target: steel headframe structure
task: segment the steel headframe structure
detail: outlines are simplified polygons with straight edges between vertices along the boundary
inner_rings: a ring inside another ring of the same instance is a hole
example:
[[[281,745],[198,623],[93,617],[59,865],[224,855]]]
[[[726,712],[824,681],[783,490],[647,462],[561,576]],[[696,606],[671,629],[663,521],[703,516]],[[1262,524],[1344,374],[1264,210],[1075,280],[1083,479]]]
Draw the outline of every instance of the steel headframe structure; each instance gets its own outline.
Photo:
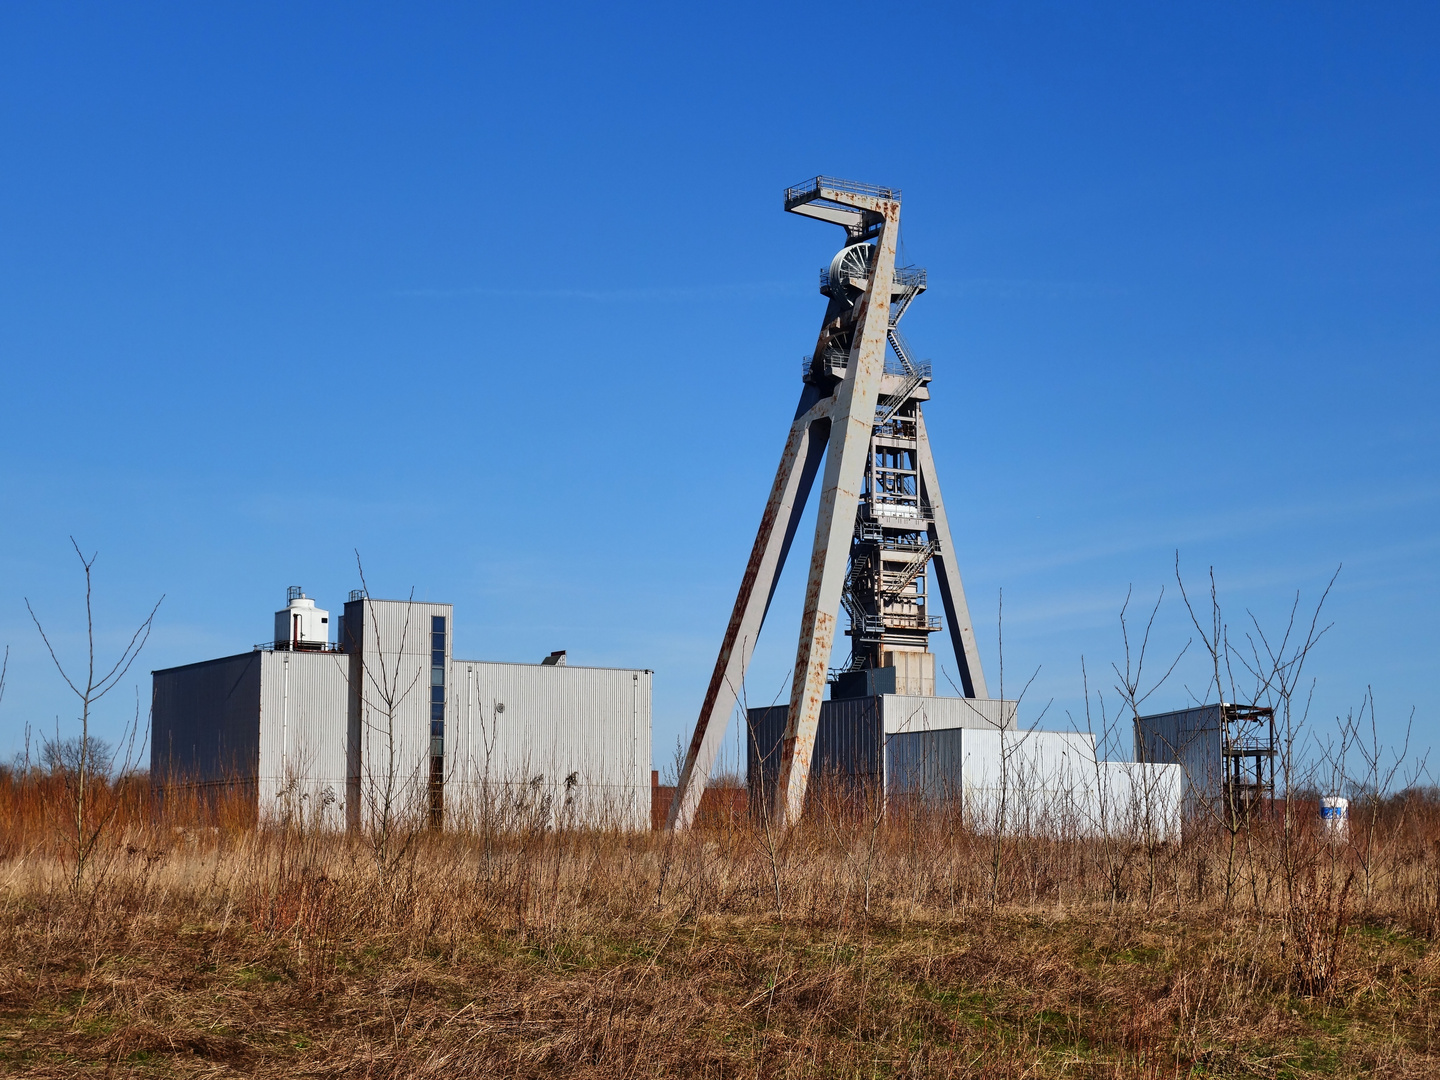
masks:
[[[825,468],[772,818],[780,828],[798,819],[804,800],[840,607],[850,615],[851,670],[892,666],[885,659],[904,652],[928,652],[928,635],[941,627],[925,608],[924,571],[933,561],[965,697],[988,696],[919,401],[928,400],[929,365],[914,362],[897,324],[926,283],[924,269],[895,267],[901,200],[899,191],[821,176],[785,191],[784,210],[842,226],[848,241],[821,276],[821,291],[829,300],[814,352],[804,362],[802,393],[684,763],[666,827],[687,828],[694,818],[806,502],[823,460]],[[887,343],[899,362],[887,368]]]

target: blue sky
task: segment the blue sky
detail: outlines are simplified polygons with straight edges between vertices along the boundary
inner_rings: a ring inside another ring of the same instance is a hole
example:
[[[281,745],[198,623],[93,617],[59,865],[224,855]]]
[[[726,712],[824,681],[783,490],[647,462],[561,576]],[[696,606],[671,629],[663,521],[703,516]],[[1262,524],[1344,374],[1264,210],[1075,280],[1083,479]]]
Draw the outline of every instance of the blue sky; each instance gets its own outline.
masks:
[[[1298,589],[1309,604],[1343,562],[1313,666],[1317,722],[1354,707],[1373,685],[1383,738],[1397,741],[1413,708],[1419,744],[1434,741],[1440,500],[1436,423],[1440,264],[1440,16],[1429,5],[1209,4],[915,4],[822,16],[810,7],[366,5],[10,5],[0,17],[0,642],[12,648],[0,754],[20,748],[25,725],[73,731],[75,712],[24,611],[28,596],[69,658],[78,659],[82,583],[68,537],[101,554],[95,568],[102,648],[112,651],[159,595],[166,595],[140,665],[100,711],[101,733],[118,732],[149,669],[240,651],[263,639],[290,583],[338,608],[362,555],[374,594],[453,601],[457,655],[531,661],[564,647],[574,662],[654,668],[657,764],[694,720],[824,308],[814,281],[842,234],[780,211],[783,187],[820,172],[903,188],[904,259],[928,267],[932,286],[906,317],[907,337],[936,367],[928,418],[991,687],[998,690],[1000,590],[1007,692],[1038,670],[1023,712],[1057,726],[1082,713],[1081,656],[1097,682],[1121,650],[1117,613],[1129,587],[1148,602],[1167,586],[1155,633],[1157,658],[1192,636],[1174,589],[1175,552],[1196,584],[1213,565],[1231,623],[1275,626]],[[776,698],[793,662],[803,559],[782,584],[749,683],[751,701]],[[1182,706],[1205,679],[1194,649],[1151,705]]]

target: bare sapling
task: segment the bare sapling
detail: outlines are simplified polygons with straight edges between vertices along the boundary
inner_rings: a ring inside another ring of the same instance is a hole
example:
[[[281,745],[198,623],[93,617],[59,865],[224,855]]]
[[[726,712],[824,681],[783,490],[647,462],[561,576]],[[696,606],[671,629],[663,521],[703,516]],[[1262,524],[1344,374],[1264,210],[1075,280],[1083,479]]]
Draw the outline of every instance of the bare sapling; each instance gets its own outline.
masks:
[[[1208,682],[1200,695],[1190,692],[1197,705],[1204,705],[1213,692],[1217,706],[1223,709],[1225,702],[1236,700],[1233,658],[1228,633],[1218,596],[1218,588],[1213,567],[1209,569],[1210,601],[1207,624],[1202,623],[1186,589],[1180,567],[1179,551],[1175,555],[1175,572],[1178,586],[1188,614],[1209,659]],[[1184,778],[1188,793],[1198,791],[1208,794],[1196,801],[1202,814],[1221,826],[1226,835],[1224,890],[1224,904],[1227,909],[1233,904],[1237,879],[1236,861],[1241,828],[1246,822],[1227,796],[1219,806],[1208,795],[1209,790],[1217,783],[1223,783],[1223,776],[1196,777],[1188,775]],[[1185,747],[1172,747],[1178,758]]]
[[[1130,589],[1120,611],[1120,620],[1124,653],[1124,671],[1113,661],[1111,666],[1117,681],[1114,687],[1133,725],[1133,730],[1139,730],[1140,707],[1167,682],[1193,643],[1193,638],[1187,641],[1164,672],[1144,690],[1144,670],[1152,632],[1164,595],[1163,586],[1148,618],[1137,648],[1132,645],[1127,616],[1131,595]],[[1143,828],[1147,873],[1147,910],[1154,905],[1157,882],[1157,856],[1161,846],[1153,821],[1146,820],[1139,823]],[[1101,806],[1102,827],[1107,833],[1112,825],[1107,819],[1109,795],[1105,784],[1098,784]],[[1140,809],[1147,818],[1154,808],[1153,792],[1142,791]],[[1100,756],[1097,752],[1097,771]]]
[[[747,686],[743,678],[740,689],[740,710],[749,734],[750,744],[755,747],[756,766],[752,778],[753,786],[749,793],[752,811],[758,818],[761,827],[759,838],[772,888],[774,908],[777,918],[783,918],[784,912],[781,883],[781,869],[779,851],[781,836],[772,815],[773,788],[767,781],[769,760],[779,751],[779,742],[769,753],[761,754],[758,734],[750,720]],[[787,682],[772,702],[772,707],[778,702]]]
[[[1086,659],[1081,655],[1082,687],[1085,705],[1085,729],[1096,744],[1095,779],[1100,830],[1098,849],[1112,914],[1126,893],[1125,883],[1131,856],[1131,845],[1114,830],[1108,827],[1114,810],[1111,804],[1111,794],[1104,782],[1100,750],[1112,745],[1118,736],[1121,714],[1118,710],[1112,713],[1107,704],[1102,690],[1096,689],[1094,697],[1100,720],[1099,733],[1097,737]],[[1072,716],[1072,727],[1076,726]]]
[[[1029,737],[1046,715],[1054,701],[1048,702],[1029,728],[1011,733],[1004,713],[1005,677],[1003,634],[1003,589],[997,601],[998,690],[1002,713],[998,729],[1000,748],[998,777],[991,782],[998,783],[993,799],[982,797],[988,804],[974,807],[976,814],[986,810],[991,820],[984,823],[990,831],[989,887],[989,907],[992,912],[998,907],[1001,871],[1017,815],[1012,796],[1019,798],[1018,817],[1027,829],[1036,808],[1033,796],[1040,792],[1021,790],[1034,787],[1034,771],[1017,767]],[[1019,709],[1041,669],[1038,664],[1013,702],[1018,726]],[[983,716],[973,705],[968,705],[978,716]],[[969,700],[957,689],[957,693],[968,704]]]
[[[25,605],[60,675],[80,702],[80,734],[71,761],[60,750],[61,738],[57,727],[55,746],[62,767],[70,819],[68,846],[72,864],[71,884],[77,888],[82,884],[88,863],[113,815],[113,808],[97,813],[91,789],[97,772],[107,776],[115,766],[115,754],[101,755],[90,733],[91,716],[98,702],[121,682],[147,642],[163,595],[136,629],[113,666],[103,670],[103,661],[97,662],[93,605],[93,568],[98,552],[86,557],[72,536],[71,543],[82,565],[85,581],[86,637],[85,674],[72,676],[61,662],[28,597]],[[140,719],[137,689],[137,704],[133,723],[127,730],[124,745],[128,747],[122,771],[130,770]]]
[[[376,659],[374,665],[361,662],[359,693],[366,752],[376,739],[382,744],[378,765],[373,753],[363,752],[364,799],[368,804],[369,818],[367,834],[376,865],[385,881],[413,850],[420,834],[420,794],[417,788],[423,761],[410,765],[402,759],[399,726],[406,701],[425,675],[427,667],[417,663],[407,674],[404,656],[410,630],[414,591],[412,587],[407,603],[406,614],[392,652],[386,644],[376,607],[368,602],[369,591],[358,550],[357,565],[374,645],[364,650]]]
[[[1359,865],[1362,883],[1362,897],[1367,907],[1374,897],[1377,868],[1377,831],[1383,798],[1392,788],[1404,768],[1409,752],[1414,719],[1413,708],[1407,724],[1402,744],[1398,751],[1392,751],[1387,762],[1386,751],[1380,740],[1373,687],[1367,687],[1358,710],[1353,710],[1340,722],[1346,739],[1359,755],[1361,764],[1358,775],[1335,787],[1336,791],[1345,790],[1352,802],[1349,815],[1349,829],[1354,857]],[[1423,758],[1410,768],[1401,787],[1412,788],[1426,764]]]
[[[1301,595],[1297,590],[1283,631],[1277,635],[1266,632],[1253,612],[1247,612],[1251,626],[1246,635],[1247,653],[1238,653],[1239,662],[1256,684],[1255,699],[1277,710],[1281,735],[1281,775],[1285,790],[1285,806],[1278,853],[1285,914],[1282,953],[1291,956],[1293,980],[1304,993],[1317,994],[1329,991],[1340,969],[1350,895],[1355,873],[1340,847],[1318,833],[1313,820],[1299,821],[1293,799],[1302,785],[1296,749],[1307,726],[1316,680],[1306,679],[1305,668],[1314,649],[1333,624],[1320,625],[1323,608],[1341,571],[1338,566],[1306,621],[1300,616]],[[1353,727],[1341,729],[1339,754],[1327,757],[1333,766],[1331,783],[1343,784],[1347,746],[1353,735]]]

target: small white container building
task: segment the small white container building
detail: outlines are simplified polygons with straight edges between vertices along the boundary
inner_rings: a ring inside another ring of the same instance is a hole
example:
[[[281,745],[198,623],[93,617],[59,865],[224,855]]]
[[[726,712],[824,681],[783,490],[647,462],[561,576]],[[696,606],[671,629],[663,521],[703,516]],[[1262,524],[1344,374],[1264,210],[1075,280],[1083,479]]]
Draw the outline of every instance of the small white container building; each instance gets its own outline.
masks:
[[[571,666],[560,651],[535,664],[456,660],[452,654],[452,605],[375,599],[352,593],[331,641],[327,613],[295,587],[275,621],[276,639],[246,653],[154,672],[151,774],[156,785],[235,786],[252,793],[262,819],[299,819],[330,827],[358,827],[385,817],[456,826],[496,819],[549,824],[565,822],[644,830],[650,823],[651,670]]]

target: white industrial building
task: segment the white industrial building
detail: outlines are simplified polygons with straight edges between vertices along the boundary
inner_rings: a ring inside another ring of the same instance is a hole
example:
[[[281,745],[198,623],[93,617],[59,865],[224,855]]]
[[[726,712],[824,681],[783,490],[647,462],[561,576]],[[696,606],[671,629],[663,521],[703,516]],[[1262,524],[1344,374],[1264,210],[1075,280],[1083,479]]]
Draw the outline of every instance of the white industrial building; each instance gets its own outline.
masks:
[[[335,827],[373,823],[384,817],[457,826],[500,817],[508,824],[573,822],[638,829],[650,827],[651,670],[571,666],[560,651],[535,664],[463,660],[452,656],[453,612],[450,604],[376,600],[354,592],[330,637],[329,613],[292,587],[287,607],[275,614],[276,639],[246,653],[154,672],[151,775],[157,785],[236,785],[253,792],[264,819],[291,817]]]
[[[823,791],[832,783],[869,785],[886,799],[911,806],[959,806],[964,821],[976,832],[1055,836],[1121,836],[1137,840],[1179,841],[1184,771],[1179,764],[1101,760],[1092,734],[1018,728],[1016,701],[881,693],[863,696],[833,698],[822,703],[811,765],[811,789]],[[788,709],[783,706],[748,710],[748,779],[752,800],[774,790]]]

